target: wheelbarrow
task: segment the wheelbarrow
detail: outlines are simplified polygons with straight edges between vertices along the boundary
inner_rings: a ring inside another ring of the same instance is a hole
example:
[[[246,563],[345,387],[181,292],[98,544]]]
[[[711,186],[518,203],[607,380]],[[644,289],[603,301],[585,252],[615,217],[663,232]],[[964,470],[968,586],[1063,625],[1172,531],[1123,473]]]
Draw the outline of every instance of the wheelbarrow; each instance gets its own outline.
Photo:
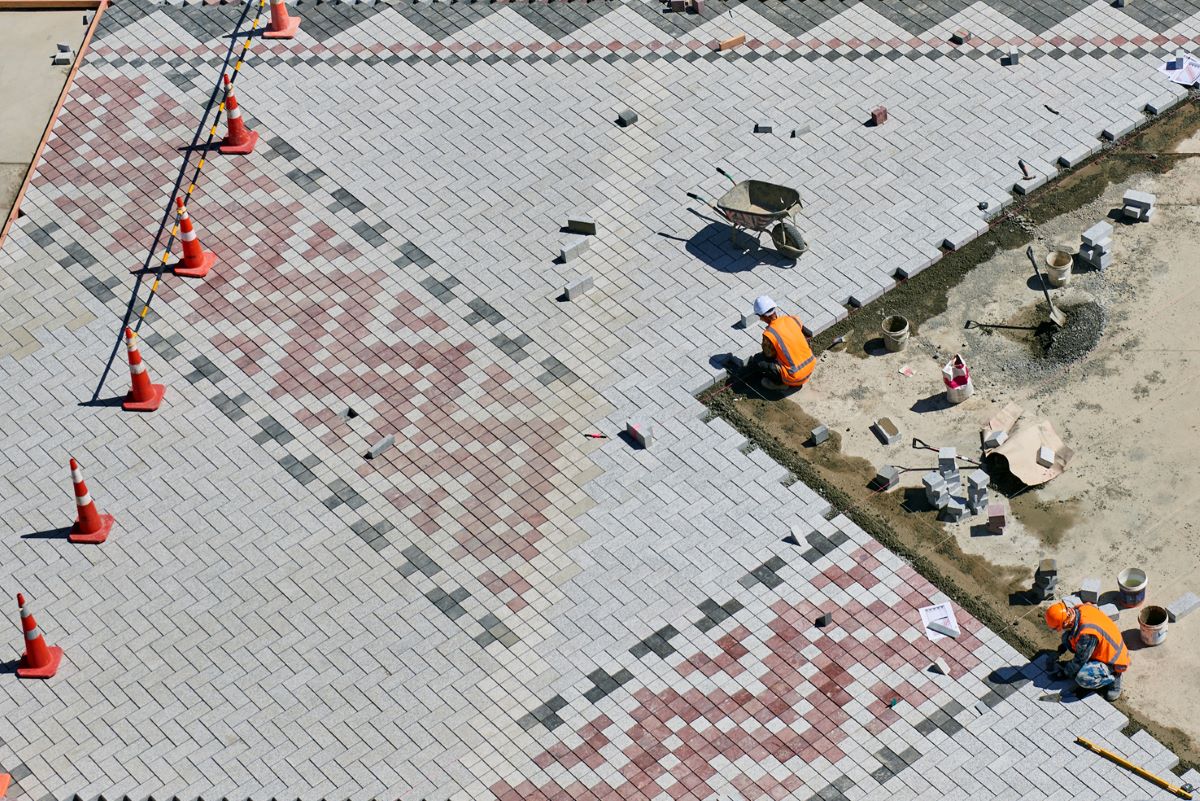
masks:
[[[807,244],[794,222],[795,215],[802,207],[799,193],[791,188],[756,180],[737,181],[725,170],[718,166],[717,171],[735,184],[714,203],[694,193],[687,193],[688,197],[708,205],[732,225],[731,242],[736,240],[737,233],[742,230],[756,232],[756,244],[761,247],[761,233],[769,229],[776,252],[795,260],[807,250]]]

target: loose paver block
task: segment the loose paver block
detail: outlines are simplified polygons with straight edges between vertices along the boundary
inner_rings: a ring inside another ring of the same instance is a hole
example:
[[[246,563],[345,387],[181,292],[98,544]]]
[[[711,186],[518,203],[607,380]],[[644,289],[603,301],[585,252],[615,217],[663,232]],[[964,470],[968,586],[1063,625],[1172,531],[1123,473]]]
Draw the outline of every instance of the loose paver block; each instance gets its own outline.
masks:
[[[930,622],[927,627],[930,630],[948,637],[956,638],[960,636],[961,630],[956,628],[952,628],[944,624],[937,622]]]
[[[566,300],[571,301],[576,300],[589,290],[593,288],[594,284],[594,279],[590,276],[585,276],[576,279],[566,285],[563,292]]]
[[[994,431],[988,433],[985,438],[984,447],[989,450],[997,448],[1005,442],[1008,438],[1008,433],[1004,431]]]
[[[898,428],[890,418],[886,417],[881,417],[872,424],[872,430],[883,445],[893,445],[900,440],[901,434]]]
[[[738,47],[744,44],[746,40],[745,34],[739,34],[720,41],[716,44],[716,49],[720,51],[728,51]]]
[[[648,449],[654,440],[653,424],[643,421],[628,421],[626,427],[626,432],[641,449]]]
[[[945,676],[951,676],[950,669],[944,658],[939,657],[927,668],[930,672]]]
[[[591,238],[584,235],[576,235],[564,240],[560,243],[559,256],[560,261],[565,263],[577,258],[590,249],[591,245]]]
[[[1188,592],[1170,603],[1167,607],[1169,622],[1176,622],[1176,620],[1181,619],[1189,614],[1200,606],[1200,598],[1194,592]]]
[[[568,218],[566,226],[569,231],[573,233],[588,235],[597,235],[597,225],[595,219],[589,216],[573,216]]]
[[[628,127],[639,121],[639,116],[635,111],[629,110],[623,110],[618,115],[617,122],[620,127]]]
[[[1098,603],[1098,599],[1100,594],[1102,585],[1100,579],[1096,578],[1089,578],[1082,581],[1078,596],[1083,602],[1094,604]]]
[[[1108,603],[1099,606],[1100,611],[1114,621],[1118,621],[1120,616],[1120,610],[1115,603]]]
[[[1041,446],[1038,450],[1036,459],[1038,464],[1048,468],[1054,466],[1055,456],[1055,451],[1047,446]]]
[[[370,459],[376,458],[388,449],[393,446],[395,442],[395,438],[394,434],[390,434],[382,438],[372,445],[365,455],[365,458]]]
[[[889,465],[885,465],[879,469],[873,483],[873,490],[881,492],[890,490],[898,485],[900,478],[900,472],[896,467]]]
[[[759,134],[768,134],[773,132],[773,125],[769,122],[757,122],[754,127],[754,133]]]
[[[829,430],[827,426],[823,425],[818,425],[812,429],[811,434],[813,445],[819,445],[829,440]]]

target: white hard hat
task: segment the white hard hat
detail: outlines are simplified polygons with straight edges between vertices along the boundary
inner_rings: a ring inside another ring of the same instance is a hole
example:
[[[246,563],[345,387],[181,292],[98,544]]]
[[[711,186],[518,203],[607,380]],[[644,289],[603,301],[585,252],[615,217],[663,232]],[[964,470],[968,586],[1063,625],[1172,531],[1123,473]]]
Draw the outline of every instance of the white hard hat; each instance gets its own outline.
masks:
[[[762,316],[767,314],[776,308],[775,302],[768,296],[764,295],[755,298],[753,310],[756,315]]]

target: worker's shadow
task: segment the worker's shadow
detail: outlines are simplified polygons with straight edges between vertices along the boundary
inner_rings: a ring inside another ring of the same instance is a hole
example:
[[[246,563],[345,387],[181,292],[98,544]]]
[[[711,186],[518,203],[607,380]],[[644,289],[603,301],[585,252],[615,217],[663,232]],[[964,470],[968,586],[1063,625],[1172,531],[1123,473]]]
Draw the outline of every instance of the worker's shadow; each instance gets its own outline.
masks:
[[[1060,657],[1054,649],[1039,649],[1028,663],[1022,666],[1009,666],[993,670],[986,680],[998,695],[1005,697],[1014,691],[1001,687],[1013,687],[1018,690],[1028,684],[1044,692],[1038,695],[1037,700],[1046,703],[1072,703],[1081,701],[1089,695],[1102,691],[1080,689],[1070,678],[1055,678],[1050,673],[1050,669]]]
[[[796,261],[781,255],[772,249],[770,235],[764,231],[761,245],[756,245],[754,236],[740,231],[731,239],[732,228],[728,223],[718,222],[707,216],[691,210],[702,219],[710,222],[686,241],[685,248],[687,252],[715,270],[727,273],[738,273],[752,270],[761,265],[783,268],[795,267]]]

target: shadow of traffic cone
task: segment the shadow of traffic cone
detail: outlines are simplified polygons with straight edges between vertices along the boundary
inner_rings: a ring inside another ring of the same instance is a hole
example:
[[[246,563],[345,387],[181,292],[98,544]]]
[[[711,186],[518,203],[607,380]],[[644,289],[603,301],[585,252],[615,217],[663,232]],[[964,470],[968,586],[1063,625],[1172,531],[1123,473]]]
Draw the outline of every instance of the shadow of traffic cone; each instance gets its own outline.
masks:
[[[18,664],[16,672],[19,678],[28,678],[47,679],[55,675],[63,657],[63,651],[61,647],[47,645],[44,637],[32,613],[26,606],[23,594],[17,593],[17,600],[19,605],[25,642],[25,650]]]
[[[113,516],[99,513],[84,481],[81,469],[75,459],[70,458],[70,467],[78,512],[77,517],[68,537],[69,542],[83,544],[99,544],[106,540],[114,524]]]
[[[165,384],[152,384],[147,369],[143,362],[132,329],[128,327],[125,330],[126,344],[131,377],[131,388],[122,405],[124,411],[151,412],[158,409],[165,393]]]
[[[204,277],[215,263],[217,259],[214,253],[204,250],[199,242],[182,197],[176,197],[177,209],[180,219],[180,240],[182,244],[183,254],[182,262],[174,267],[174,273],[179,276],[198,278]]]
[[[242,114],[238,105],[237,100],[230,87],[230,80],[227,74],[223,76],[226,92],[226,105],[228,116],[228,128],[226,136],[220,143],[219,152],[228,155],[234,154],[239,155],[251,154],[260,134],[247,129],[242,119]]]
[[[262,36],[267,39],[292,39],[299,28],[301,21],[301,17],[289,15],[284,0],[271,0],[271,21]]]

